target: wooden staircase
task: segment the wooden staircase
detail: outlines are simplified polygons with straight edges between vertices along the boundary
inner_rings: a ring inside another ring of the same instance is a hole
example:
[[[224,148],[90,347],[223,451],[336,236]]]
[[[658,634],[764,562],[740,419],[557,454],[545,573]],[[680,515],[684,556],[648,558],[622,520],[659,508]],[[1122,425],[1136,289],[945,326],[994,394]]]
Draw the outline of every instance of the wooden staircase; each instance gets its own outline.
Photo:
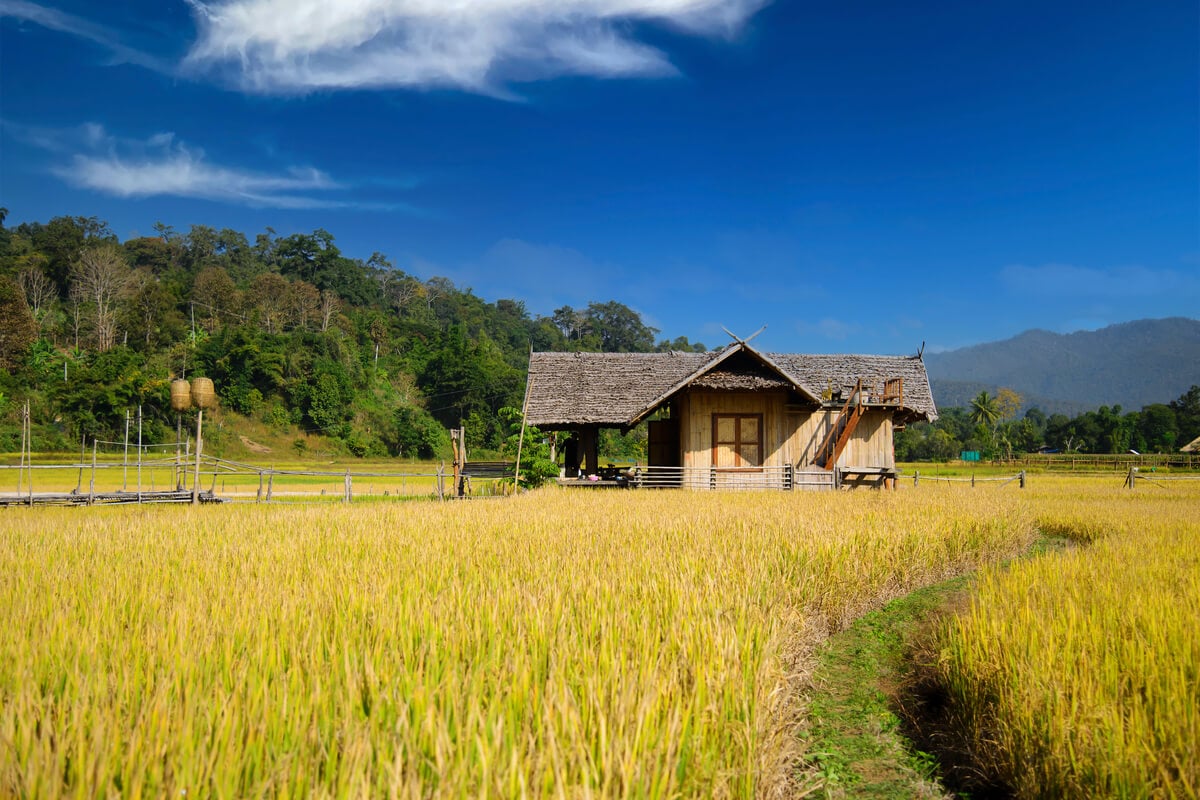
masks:
[[[845,401],[828,433],[817,451],[816,464],[828,471],[832,471],[854,432],[865,411],[865,405],[863,401],[862,384],[861,378]]]

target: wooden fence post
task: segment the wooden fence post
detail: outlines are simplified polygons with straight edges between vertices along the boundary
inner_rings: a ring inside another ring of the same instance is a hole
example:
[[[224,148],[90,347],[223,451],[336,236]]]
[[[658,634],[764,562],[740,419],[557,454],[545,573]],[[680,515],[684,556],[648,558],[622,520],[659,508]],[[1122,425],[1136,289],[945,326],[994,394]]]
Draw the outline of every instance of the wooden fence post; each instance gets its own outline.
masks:
[[[97,443],[95,437],[93,440],[93,448],[91,472],[89,484],[89,494],[88,505],[94,504],[95,490],[96,455]]]
[[[143,423],[143,408],[140,404],[138,410],[138,441],[137,445],[138,449],[137,474],[137,503],[142,503],[142,479]]]
[[[268,477],[267,489],[266,498],[266,502],[269,503],[272,501],[273,489],[273,481],[274,473],[272,472]]]
[[[1026,473],[1023,469],[1019,474],[1019,488],[1024,489],[1026,486]]]
[[[199,504],[200,480],[200,472],[202,445],[202,430],[203,408],[198,409],[197,424],[197,445],[194,476],[193,480],[192,503]]]
[[[127,492],[128,457],[130,419],[130,413],[128,407],[125,411],[124,439],[123,454],[123,469],[122,492]]]
[[[344,502],[350,503],[352,498],[352,477],[349,468],[347,468],[344,481],[345,490],[344,495]]]
[[[18,472],[17,494],[19,497],[22,493],[22,481],[25,469],[25,459],[27,442],[26,439],[26,429],[27,405],[22,411],[22,420],[21,435],[22,433],[20,462]]]
[[[914,483],[914,487],[917,487],[919,484],[919,480],[920,476],[919,471],[915,471],[913,477]]]
[[[84,460],[86,456],[86,434],[81,435],[81,451],[79,463],[79,468],[77,480],[77,485],[75,489],[75,493],[80,493],[82,489],[82,473],[84,465]]]

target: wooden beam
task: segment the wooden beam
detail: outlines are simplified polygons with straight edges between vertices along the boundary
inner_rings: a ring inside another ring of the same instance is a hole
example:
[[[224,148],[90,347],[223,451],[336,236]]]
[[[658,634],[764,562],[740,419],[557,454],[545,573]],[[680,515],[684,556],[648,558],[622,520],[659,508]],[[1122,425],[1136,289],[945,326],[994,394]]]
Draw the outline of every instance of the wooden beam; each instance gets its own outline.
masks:
[[[583,471],[585,475],[597,474],[599,469],[598,450],[598,426],[590,425],[579,430],[580,438],[579,446],[583,457]]]

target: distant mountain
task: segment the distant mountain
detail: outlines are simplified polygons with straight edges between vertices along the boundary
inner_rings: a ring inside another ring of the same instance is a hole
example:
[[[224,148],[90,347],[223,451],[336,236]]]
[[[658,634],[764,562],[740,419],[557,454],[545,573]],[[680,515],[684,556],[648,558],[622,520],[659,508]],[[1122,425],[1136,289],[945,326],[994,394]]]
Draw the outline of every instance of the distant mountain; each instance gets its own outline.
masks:
[[[979,391],[1008,387],[1023,394],[1027,405],[1035,405],[1049,413],[1073,414],[1104,405],[1118,405],[1127,410],[1137,410],[1148,404],[1170,402],[1200,382],[1200,319],[1169,318],[1157,320],[1141,320],[1109,326],[1100,330],[1058,334],[1043,330],[1030,330],[1010,339],[925,356],[935,400],[941,408],[967,404]]]

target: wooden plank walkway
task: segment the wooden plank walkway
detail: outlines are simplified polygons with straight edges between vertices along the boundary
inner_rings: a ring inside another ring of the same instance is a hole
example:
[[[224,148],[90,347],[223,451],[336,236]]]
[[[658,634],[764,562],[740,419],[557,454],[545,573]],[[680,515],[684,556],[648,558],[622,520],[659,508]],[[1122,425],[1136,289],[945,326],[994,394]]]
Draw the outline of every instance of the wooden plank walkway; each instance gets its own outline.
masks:
[[[189,491],[97,492],[93,494],[80,492],[60,493],[25,493],[18,495],[14,493],[0,494],[0,507],[61,505],[66,506],[74,506],[155,503],[191,503],[193,492]],[[200,503],[219,503],[227,502],[210,491],[201,491],[199,495]]]

